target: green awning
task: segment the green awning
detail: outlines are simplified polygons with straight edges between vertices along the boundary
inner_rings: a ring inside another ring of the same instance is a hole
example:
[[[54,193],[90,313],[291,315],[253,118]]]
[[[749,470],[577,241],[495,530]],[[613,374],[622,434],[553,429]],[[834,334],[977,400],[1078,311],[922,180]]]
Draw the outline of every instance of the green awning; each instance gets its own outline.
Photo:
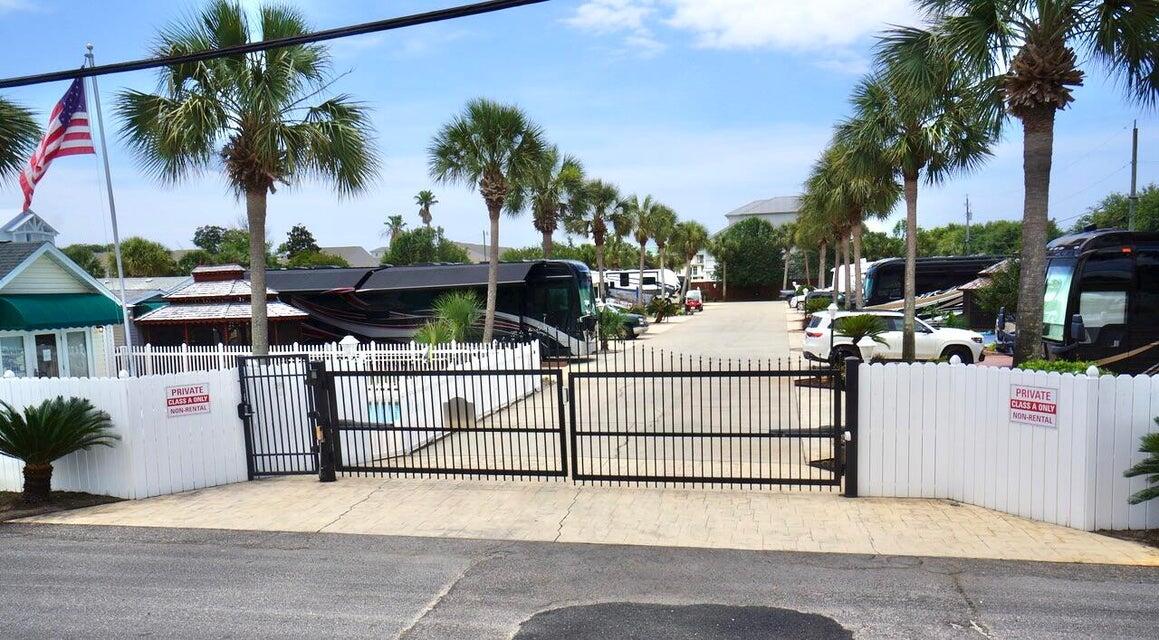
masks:
[[[36,294],[0,295],[0,330],[39,330],[119,324],[122,320],[122,311],[117,302],[102,294],[93,293],[89,294]]]

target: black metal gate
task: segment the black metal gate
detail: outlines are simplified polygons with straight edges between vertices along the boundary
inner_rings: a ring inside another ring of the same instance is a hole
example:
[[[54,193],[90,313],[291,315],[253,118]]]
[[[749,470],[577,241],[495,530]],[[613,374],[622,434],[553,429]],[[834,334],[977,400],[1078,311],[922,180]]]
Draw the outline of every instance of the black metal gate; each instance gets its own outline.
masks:
[[[579,482],[719,485],[755,485],[839,488],[843,465],[842,393],[838,371],[778,361],[689,357],[647,348],[627,348],[616,356],[577,367],[568,373],[573,478]]]
[[[308,358],[304,355],[242,357],[238,359],[241,391],[241,401],[238,412],[243,421],[249,478],[283,475],[314,474],[318,472],[317,440],[314,417],[313,392],[308,379]]]
[[[468,369],[453,362],[426,363],[429,368],[310,362],[305,355],[241,358],[242,404],[250,477],[318,473],[326,480],[337,474],[518,478],[569,477],[578,482],[612,484],[729,485],[838,488],[842,483],[847,456],[854,457],[845,436],[855,437],[856,424],[843,425],[842,372],[793,362],[687,357],[655,349],[628,347],[563,369]],[[855,395],[847,407],[855,417]]]
[[[358,475],[385,474],[525,478],[568,476],[562,374],[558,369],[358,371],[328,371],[323,362],[311,363],[311,374],[317,378],[318,421],[336,472]]]

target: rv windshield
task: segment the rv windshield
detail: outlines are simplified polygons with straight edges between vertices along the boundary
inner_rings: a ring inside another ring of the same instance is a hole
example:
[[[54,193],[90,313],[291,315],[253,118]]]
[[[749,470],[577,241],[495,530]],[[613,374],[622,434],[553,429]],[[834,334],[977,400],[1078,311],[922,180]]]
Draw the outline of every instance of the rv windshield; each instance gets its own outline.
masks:
[[[1046,274],[1046,283],[1043,310],[1043,338],[1049,340],[1062,341],[1066,333],[1066,315],[1075,263],[1073,259],[1055,259],[1050,262]]]
[[[593,314],[595,309],[592,294],[592,285],[590,277],[587,272],[581,272],[577,274],[577,278],[579,301],[579,308],[581,316]]]

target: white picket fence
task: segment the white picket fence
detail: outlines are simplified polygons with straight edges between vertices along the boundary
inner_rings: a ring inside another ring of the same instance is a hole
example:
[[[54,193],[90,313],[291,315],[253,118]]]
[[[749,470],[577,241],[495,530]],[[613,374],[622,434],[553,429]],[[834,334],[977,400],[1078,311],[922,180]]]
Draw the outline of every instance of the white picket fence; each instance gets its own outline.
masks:
[[[398,368],[394,365],[404,364],[412,368],[436,369],[506,350],[516,349],[524,346],[516,344],[451,343],[433,346],[416,343],[356,343],[354,338],[348,338],[342,343],[275,345],[269,346],[269,355],[304,355],[313,360],[326,360],[334,363],[345,362],[355,356],[383,368]],[[139,375],[157,375],[197,371],[230,369],[238,367],[238,358],[252,355],[251,347],[244,345],[191,346],[185,344],[177,346],[117,346],[113,371],[129,371],[131,359]]]
[[[1142,435],[1156,430],[1154,418],[1159,415],[1159,377],[1093,376],[1047,373],[973,366],[925,363],[862,365],[859,369],[858,406],[858,479],[860,495],[950,499],[1085,530],[1159,527],[1159,500],[1132,506],[1127,497],[1146,486],[1145,478],[1126,479],[1122,473],[1145,456],[1138,452]],[[1056,411],[1052,426],[1012,421],[1011,397],[1026,386],[1049,391]]]
[[[120,441],[113,447],[97,447],[66,456],[54,463],[53,488],[132,498],[143,498],[247,480],[244,435],[236,408],[241,399],[237,369],[134,378],[14,378],[0,379],[0,398],[19,409],[57,396],[89,398],[96,408],[108,412]],[[206,384],[210,398],[209,412],[170,417],[167,402],[168,388]],[[23,486],[22,462],[0,456],[0,489],[18,491]]]

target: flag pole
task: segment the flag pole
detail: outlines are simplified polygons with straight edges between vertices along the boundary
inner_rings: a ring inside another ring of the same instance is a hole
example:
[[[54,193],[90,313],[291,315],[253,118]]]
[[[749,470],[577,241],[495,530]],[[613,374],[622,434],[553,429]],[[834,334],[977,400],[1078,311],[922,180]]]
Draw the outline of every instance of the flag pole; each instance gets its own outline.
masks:
[[[112,188],[111,173],[98,87],[96,77],[89,77],[91,84],[93,101],[95,108],[106,186],[107,197],[112,229],[115,259],[119,284],[126,352],[130,376],[136,376],[135,358],[132,353],[132,341],[130,311],[126,294],[123,263],[118,228],[115,202]],[[90,42],[86,46],[87,52],[85,56],[87,65],[91,68],[95,66],[93,46]],[[114,354],[114,365],[116,359]]]

